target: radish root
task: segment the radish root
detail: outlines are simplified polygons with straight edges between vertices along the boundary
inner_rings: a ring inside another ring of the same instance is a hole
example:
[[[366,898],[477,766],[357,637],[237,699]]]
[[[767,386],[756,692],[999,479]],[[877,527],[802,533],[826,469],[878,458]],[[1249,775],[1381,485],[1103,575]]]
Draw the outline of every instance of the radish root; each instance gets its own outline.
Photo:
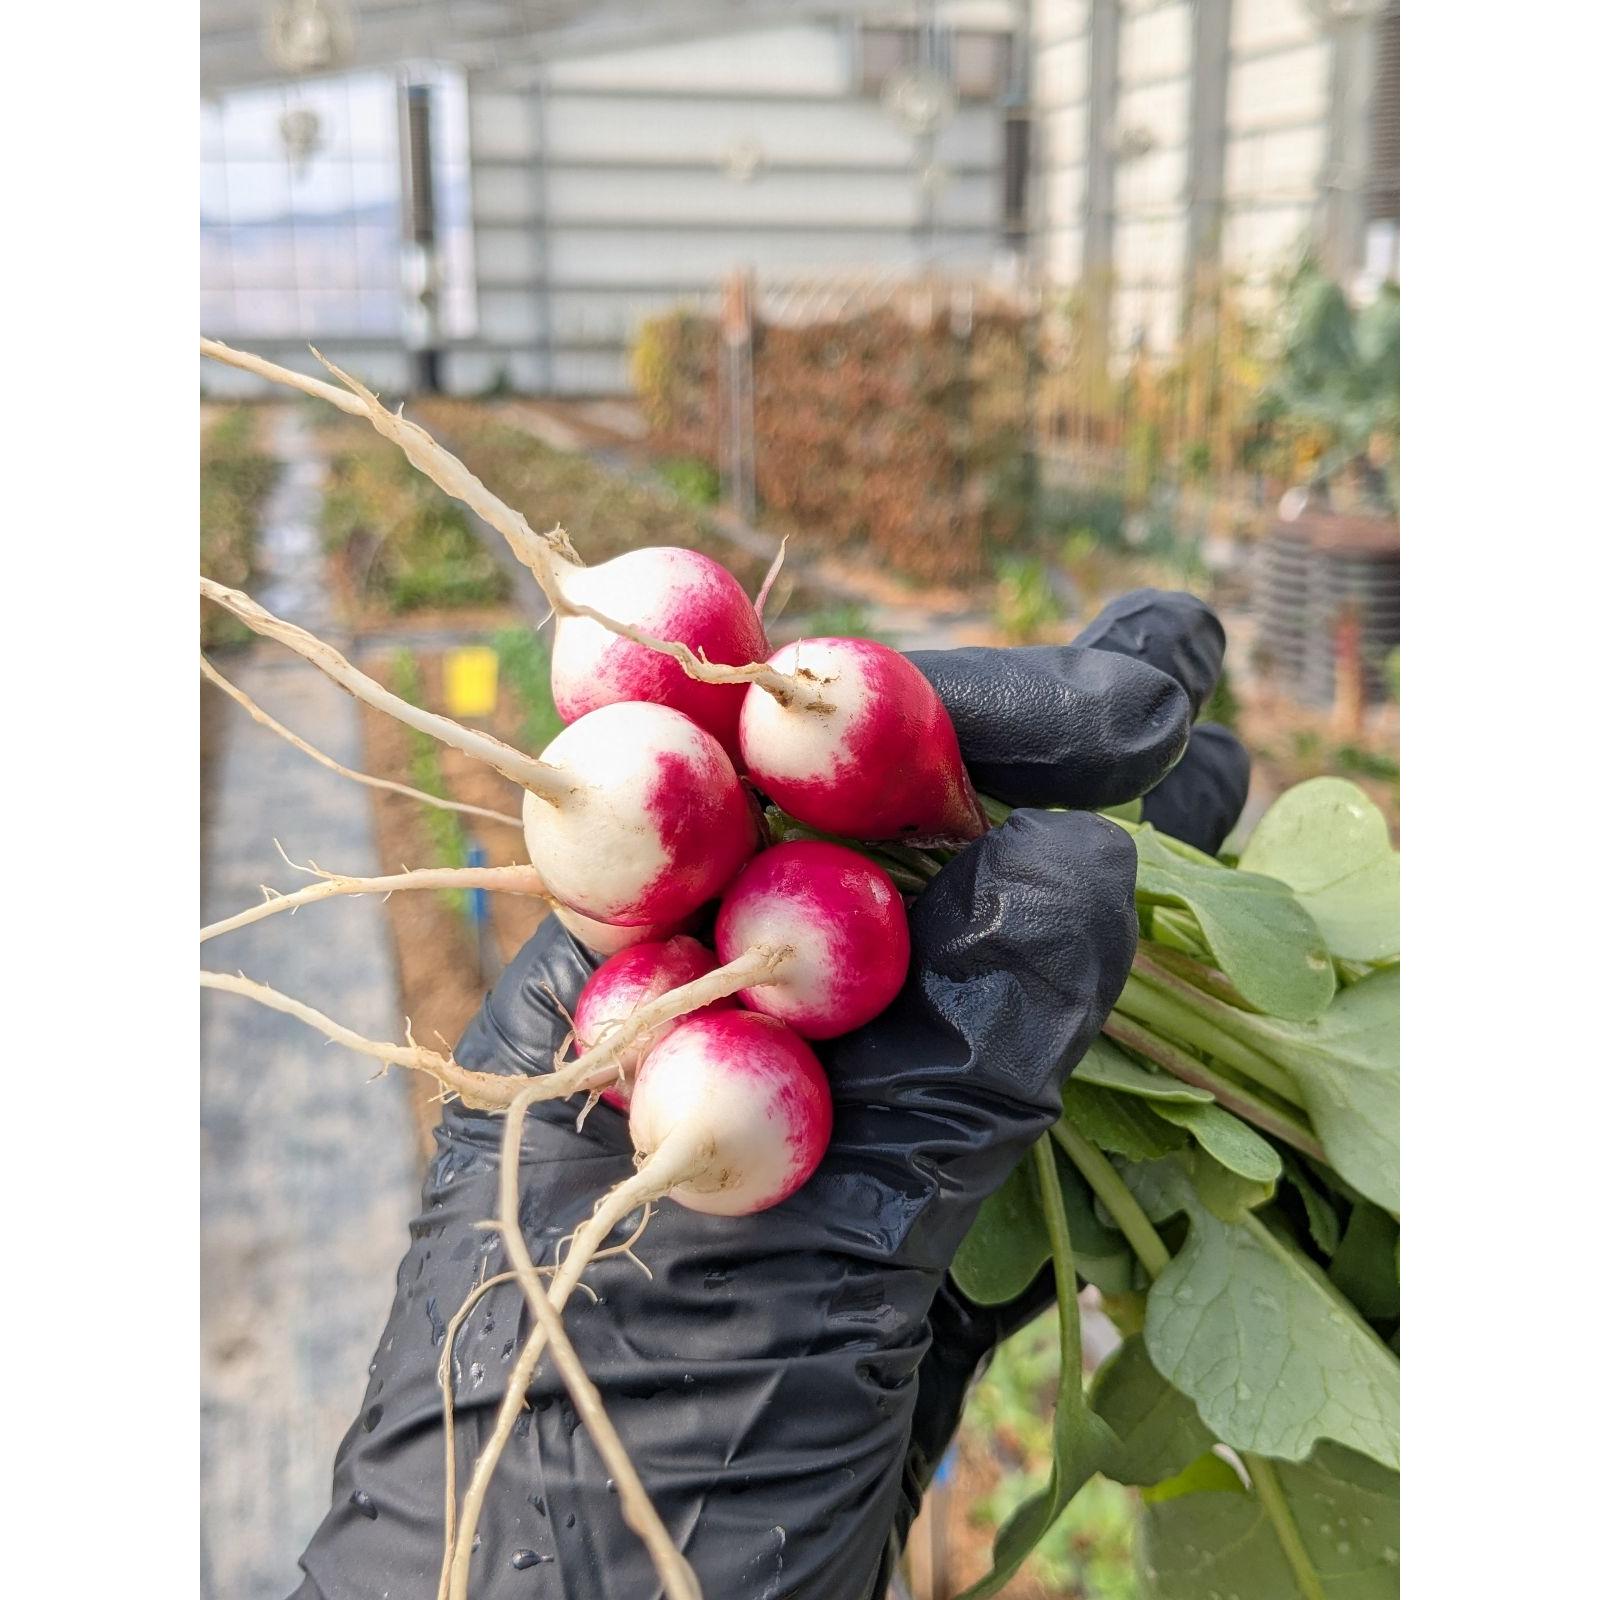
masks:
[[[794,953],[793,946],[756,945],[729,963],[636,1007],[629,1015],[604,1023],[595,1044],[571,1065],[551,1074],[551,1079],[571,1074],[572,1089],[585,1088],[596,1091],[619,1079],[619,1059],[640,1040],[664,1025],[707,1005],[778,976]]]
[[[467,728],[446,717],[412,705],[358,669],[335,649],[296,625],[272,615],[249,596],[200,575],[200,594],[217,602],[259,634],[283,644],[305,658],[359,700],[499,771],[502,775],[556,806],[578,788],[574,779],[554,766],[534,760],[489,734]]]
[[[504,1271],[480,1282],[471,1290],[446,1327],[437,1374],[443,1397],[443,1423],[446,1453],[445,1474],[445,1563],[441,1573],[440,1596],[444,1596],[448,1579],[448,1553],[453,1542],[456,1512],[456,1461],[453,1432],[454,1420],[454,1386],[452,1373],[455,1338],[471,1311],[490,1290],[510,1282],[521,1282],[517,1271]],[[627,1241],[597,1252],[595,1262],[616,1255],[626,1256],[650,1277],[648,1268],[633,1253],[633,1248],[648,1224],[650,1212],[648,1206],[639,1226]],[[540,1275],[552,1275],[560,1268],[559,1263],[535,1268]],[[597,1301],[594,1291],[581,1281],[577,1286]]]
[[[427,1074],[471,1109],[491,1111],[506,1110],[514,1101],[523,1079],[473,1071],[460,1067],[452,1058],[416,1044],[409,1034],[406,1045],[371,1040],[338,1023],[312,1007],[246,977],[202,970],[199,975],[201,987],[243,996],[308,1024],[331,1040],[388,1065],[396,1065]]]
[[[754,684],[769,693],[787,708],[800,702],[800,709],[825,713],[834,709],[833,705],[819,697],[820,680],[813,680],[804,672],[791,676],[777,671],[763,662],[727,666],[710,662],[701,651],[698,655],[680,642],[661,639],[578,602],[557,594],[551,597],[552,608],[559,614],[590,619],[609,631],[653,651],[673,657],[689,677],[710,684]]]
[[[780,540],[778,549],[765,575],[754,604],[754,608],[758,619],[765,621],[764,613],[766,602],[784,563],[788,536],[784,535]]]
[[[360,772],[343,765],[313,746],[280,723],[225,677],[201,654],[200,661],[202,674],[243,708],[250,717],[326,768],[364,785],[391,792],[435,807],[478,817],[520,829],[522,820],[517,816],[440,797],[399,782]]]
[[[548,578],[562,565],[582,565],[562,529],[537,535],[524,517],[492,493],[462,463],[415,423],[385,408],[371,390],[311,348],[316,359],[344,385],[342,389],[209,339],[200,339],[201,353],[219,361],[326,401],[348,414],[365,418],[381,434],[399,446],[411,464],[452,497],[462,501],[505,538],[518,559],[531,569],[549,594]]]
[[[583,565],[561,526],[538,535],[524,517],[492,493],[469,469],[418,425],[384,407],[374,392],[311,348],[313,354],[346,388],[342,390],[211,339],[201,338],[202,353],[224,363],[325,400],[349,414],[365,417],[379,433],[399,446],[411,464],[452,497],[461,501],[505,538],[514,555],[532,572],[556,613],[584,617],[644,647],[673,656],[689,676],[713,684],[755,683],[788,707],[799,703],[802,709],[825,712],[834,708],[816,694],[818,685],[803,672],[791,677],[760,663],[726,666],[712,663],[676,642],[657,639],[590,607],[567,599],[562,591],[562,572]]]
[[[568,1337],[559,1316],[574,1285],[606,1235],[629,1211],[662,1195],[709,1159],[706,1150],[664,1147],[633,1178],[615,1188],[574,1236],[573,1248],[547,1294],[528,1253],[518,1217],[521,1134],[526,1112],[535,1095],[530,1085],[508,1107],[501,1154],[498,1227],[536,1322],[508,1380],[493,1432],[475,1464],[452,1547],[447,1551],[447,1600],[466,1600],[473,1541],[490,1481],[508,1443],[538,1361],[548,1342],[552,1359],[617,1488],[624,1519],[645,1544],[668,1600],[702,1600],[698,1582],[655,1510]]]
[[[313,862],[307,869],[322,881],[287,894],[262,886],[268,898],[260,904],[200,929],[200,943],[282,912],[295,913],[301,906],[336,897],[381,894],[386,896],[400,890],[427,889],[483,889],[549,899],[539,875],[531,865],[416,869],[383,876],[355,877],[322,871]]]

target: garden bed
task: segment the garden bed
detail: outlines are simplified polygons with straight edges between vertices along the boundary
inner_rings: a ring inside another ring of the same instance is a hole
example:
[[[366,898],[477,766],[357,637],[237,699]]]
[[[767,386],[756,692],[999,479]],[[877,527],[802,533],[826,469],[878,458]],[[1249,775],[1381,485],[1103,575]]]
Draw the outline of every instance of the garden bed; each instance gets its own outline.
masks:
[[[389,631],[402,619],[407,631],[486,630],[513,620],[512,583],[503,553],[481,537],[468,511],[416,472],[395,447],[361,423],[341,417],[319,431],[319,443],[328,456],[328,475],[323,497],[321,530],[329,583],[346,623],[358,632]]]
[[[277,461],[259,446],[260,414],[250,406],[206,407],[201,418],[200,471],[200,569],[203,574],[232,587],[246,587],[254,573],[256,543],[262,505],[271,490],[278,471]],[[206,648],[249,640],[252,636],[244,625],[212,605],[201,605],[201,644]]]
[[[702,551],[728,567],[752,596],[759,591],[772,558],[719,530],[716,517],[663,484],[646,483],[600,465],[580,454],[555,449],[490,406],[469,400],[430,399],[413,408],[416,419],[431,430],[506,502],[522,511],[537,530],[562,525],[585,562],[594,565],[639,547],[674,546]],[[773,613],[809,613],[838,605],[840,596],[834,586],[807,582],[804,572],[792,569],[780,576],[772,595]]]
[[[492,975],[482,969],[474,926],[466,917],[463,897],[428,891],[392,894],[386,904],[394,945],[403,1007],[419,1043],[451,1049],[481,1002]],[[461,864],[441,838],[444,827],[456,827],[461,845],[482,847],[487,865],[510,865],[527,859],[521,829],[473,816],[435,810],[405,796],[374,789],[372,799],[380,874],[413,868]],[[419,768],[410,731],[380,713],[362,707],[365,772],[422,788],[434,787],[425,768]],[[452,749],[438,751],[438,786],[449,799],[517,815],[520,797],[512,784]],[[487,896],[493,959],[507,962],[530,936],[547,911],[542,900],[499,894]],[[503,680],[494,715],[461,720],[511,742],[524,736],[525,708]],[[431,1131],[437,1120],[436,1086],[422,1075],[408,1074],[419,1139],[425,1154],[431,1154]],[[442,709],[442,656],[425,652],[414,658],[424,705]],[[391,687],[396,682],[397,653],[366,664]]]

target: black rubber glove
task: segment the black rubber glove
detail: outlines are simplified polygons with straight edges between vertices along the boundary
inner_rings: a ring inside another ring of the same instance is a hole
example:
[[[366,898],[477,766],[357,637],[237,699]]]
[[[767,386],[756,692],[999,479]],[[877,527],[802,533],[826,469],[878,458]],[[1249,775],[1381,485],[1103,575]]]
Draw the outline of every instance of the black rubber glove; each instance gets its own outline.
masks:
[[[711,1218],[663,1204],[638,1249],[653,1275],[615,1257],[587,1274],[601,1302],[573,1297],[567,1326],[659,1510],[696,1569],[708,1600],[851,1600],[881,1594],[927,1473],[952,1432],[966,1384],[1004,1319],[966,1307],[949,1284],[947,1266],[979,1205],[1059,1112],[1059,1084],[1098,1030],[1125,979],[1134,951],[1133,849],[1123,830],[1086,812],[1021,811],[956,858],[912,908],[913,972],[899,1000],[870,1026],[820,1049],[836,1098],[834,1136],[817,1175],[791,1200],[754,1218]],[[499,1241],[475,1226],[494,1212],[500,1120],[449,1105],[363,1408],[335,1462],[334,1507],[303,1558],[302,1597],[431,1597],[441,1557],[444,1454],[436,1370],[445,1323],[478,1281],[505,1268]],[[1115,633],[1092,649],[939,653],[917,659],[949,704],[977,787],[1002,799],[1035,804],[1125,801],[1159,781],[1183,753],[1199,681],[1117,651]],[[625,1526],[600,1461],[546,1362],[488,1499],[473,1567],[474,1599],[640,1600],[659,1591],[643,1548]],[[551,919],[508,968],[456,1051],[463,1066],[511,1074],[546,1071],[593,959]],[[578,1132],[574,1104],[539,1106],[524,1139],[523,1219],[536,1259],[548,1260],[606,1189],[633,1171],[624,1118],[600,1105]],[[519,1290],[508,1284],[484,1296],[456,1339],[457,1459],[465,1474],[491,1430],[508,1368],[528,1328]],[[1177,664],[1221,657],[1221,628],[1185,597],[1144,598],[1150,617],[1172,619]],[[1116,729],[1127,742],[1127,771],[1118,783]]]

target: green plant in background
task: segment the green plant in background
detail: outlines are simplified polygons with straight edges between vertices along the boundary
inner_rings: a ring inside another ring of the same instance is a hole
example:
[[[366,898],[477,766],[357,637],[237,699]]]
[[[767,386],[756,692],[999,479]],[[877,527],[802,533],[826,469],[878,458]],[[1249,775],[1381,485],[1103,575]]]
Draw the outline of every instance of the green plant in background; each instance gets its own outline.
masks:
[[[1287,329],[1281,355],[1259,402],[1258,415],[1290,442],[1305,480],[1322,495],[1340,474],[1352,474],[1365,500],[1389,509],[1395,504],[1398,484],[1400,369],[1399,289],[1386,284],[1371,304],[1357,311],[1342,289],[1309,260],[1293,274],[1286,298]]]
[[[1002,1466],[996,1487],[973,1506],[974,1520],[993,1526],[1006,1522],[1029,1493],[1027,1474],[1051,1456],[1050,1400],[1058,1385],[1060,1354],[1055,1328],[1046,1319],[1029,1325],[1001,1347],[968,1401],[962,1424],[984,1440],[984,1447]],[[1133,1538],[1137,1516],[1136,1502],[1125,1487],[1098,1477],[1091,1480],[1030,1554],[1025,1568],[1051,1589],[1076,1600],[1135,1600],[1137,1585],[1133,1559]]]
[[[688,457],[673,457],[660,463],[658,469],[661,476],[680,498],[695,506],[704,507],[715,504],[719,500],[721,491],[720,475],[714,467],[699,459]]]
[[[469,845],[460,812],[428,806],[421,808],[421,815],[438,859],[433,865],[464,868],[468,862]],[[438,742],[417,729],[406,728],[409,780],[416,788],[440,798],[448,798]],[[394,653],[390,669],[390,688],[400,697],[416,705],[426,705],[421,669],[411,650],[402,648]],[[469,908],[467,892],[460,890],[436,890],[455,913],[465,918]]]
[[[554,705],[550,684],[550,655],[544,640],[538,633],[525,627],[498,630],[489,640],[498,657],[502,678],[509,684],[522,712],[519,745],[524,750],[539,752],[561,730],[563,723]]]
[[[1038,642],[1054,631],[1064,619],[1064,611],[1052,587],[1048,566],[1038,557],[1008,557],[999,562],[994,619],[997,628],[1009,643],[1022,644]]]
[[[495,555],[478,536],[465,509],[411,471],[406,460],[383,441],[360,436],[335,455],[322,506],[321,526],[324,548],[345,558],[349,575],[363,593],[397,614],[427,607],[452,608],[496,604],[510,593],[510,579]]]
[[[1050,1260],[1063,1291],[1055,1308],[1059,1358],[1048,1482],[1018,1502],[995,1536],[994,1568],[963,1600],[995,1596],[1097,1477],[1142,1490],[1135,1557],[1146,1600],[1190,1600],[1212,1593],[1267,1600],[1393,1600],[1398,1594],[1399,1493],[1398,860],[1381,813],[1347,780],[1320,777],[1287,792],[1266,812],[1231,867],[1142,825],[1133,826],[1141,939],[1131,975],[1103,1031],[1064,1088],[1061,1118],[981,1211],[951,1270],[960,1288],[981,1305],[1014,1299]],[[1127,1337],[1084,1391],[1077,1309],[1079,1281],[1096,1286]]]
[[[1219,672],[1213,692],[1201,709],[1199,720],[1213,722],[1237,731],[1240,705],[1226,668],[1224,666]]]
[[[1398,705],[1400,698],[1400,650],[1397,645],[1385,658],[1383,665],[1384,678],[1390,698]]]
[[[277,461],[256,445],[257,413],[242,404],[224,411],[203,434],[201,446],[200,510],[200,569],[205,575],[234,588],[246,587],[252,575],[261,508],[277,476]],[[201,605],[201,636],[203,647],[246,642],[254,636],[243,623],[214,605]]]
[[[892,645],[894,641],[893,632],[875,626],[868,610],[857,603],[844,602],[799,616],[784,616],[775,620],[768,630],[775,643],[786,642],[799,637],[842,637],[865,638]]]

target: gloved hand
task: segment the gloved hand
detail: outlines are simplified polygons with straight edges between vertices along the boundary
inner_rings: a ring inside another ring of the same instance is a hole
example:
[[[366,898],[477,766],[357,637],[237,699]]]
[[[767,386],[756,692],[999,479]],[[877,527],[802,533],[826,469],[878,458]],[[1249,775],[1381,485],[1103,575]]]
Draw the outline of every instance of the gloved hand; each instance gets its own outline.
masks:
[[[1059,1112],[1059,1086],[1098,1030],[1126,979],[1135,946],[1134,851],[1124,831],[1085,811],[1022,810],[956,857],[912,907],[912,974],[897,1002],[866,1029],[819,1047],[836,1102],[833,1141],[814,1178],[790,1200],[753,1218],[714,1218],[662,1204],[637,1248],[652,1274],[617,1256],[587,1273],[599,1303],[574,1295],[566,1325],[657,1507],[713,1600],[857,1600],[881,1595],[928,1476],[952,1435],[967,1382],[996,1340],[1054,1293],[1046,1278],[1016,1308],[972,1308],[949,1283],[948,1264],[980,1205]],[[1146,591],[1108,610],[1076,647],[935,652],[914,658],[947,703],[977,788],[1018,805],[1104,806],[1180,780],[1191,720],[1221,665],[1222,628],[1196,600]],[[442,1117],[438,1145],[360,1415],[336,1458],[333,1508],[304,1556],[300,1600],[432,1596],[442,1549],[444,1445],[437,1368],[445,1323],[477,1282],[506,1268],[499,1240],[475,1225],[494,1214],[501,1120],[451,1104]],[[474,1599],[640,1600],[660,1590],[642,1546],[625,1525],[602,1464],[546,1361],[487,1500],[472,1570]],[[547,1071],[594,958],[549,918],[499,980],[456,1050],[464,1067],[511,1074]],[[524,1139],[522,1219],[535,1259],[548,1261],[605,1190],[633,1171],[624,1117],[601,1104],[578,1131],[575,1103],[536,1106]],[[511,1283],[485,1294],[455,1339],[456,1460],[465,1475],[491,1431],[515,1351],[528,1332],[521,1291]],[[1215,797],[1238,768],[1210,757],[1176,790]]]

